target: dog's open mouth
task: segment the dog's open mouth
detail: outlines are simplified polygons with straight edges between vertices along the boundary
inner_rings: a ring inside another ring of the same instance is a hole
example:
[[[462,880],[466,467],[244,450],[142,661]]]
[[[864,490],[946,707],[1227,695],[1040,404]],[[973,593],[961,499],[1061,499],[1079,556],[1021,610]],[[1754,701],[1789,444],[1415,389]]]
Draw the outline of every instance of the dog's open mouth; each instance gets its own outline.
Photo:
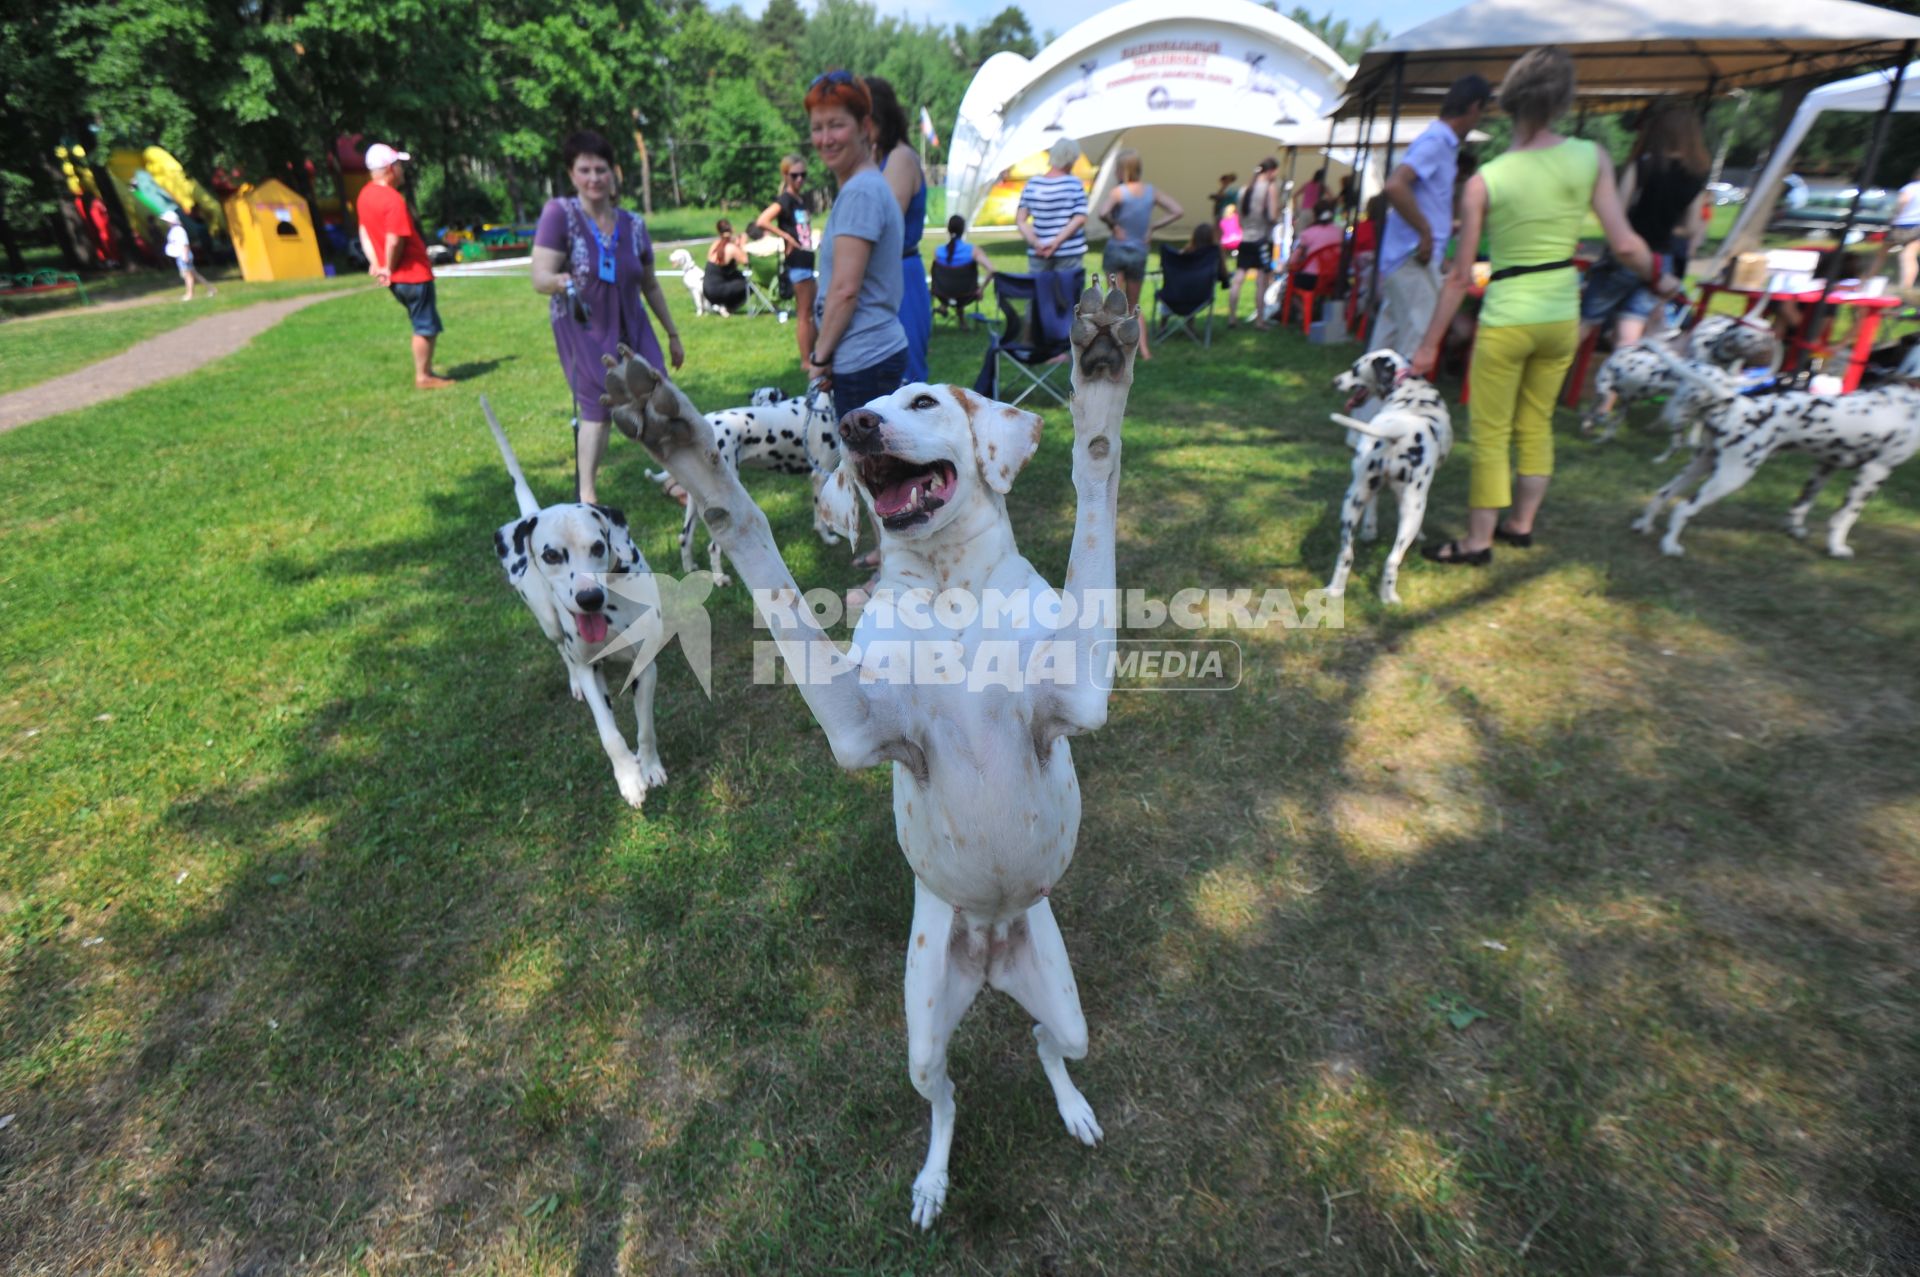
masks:
[[[910,462],[887,454],[862,458],[859,463],[860,476],[872,495],[876,515],[890,528],[902,528],[930,515],[950,500],[956,483],[956,470],[952,463],[940,460],[925,464]]]
[[[1345,403],[1344,411],[1350,415],[1362,406],[1370,397],[1370,391],[1364,386],[1355,390]]]
[[[575,613],[576,625],[581,638],[588,643],[597,643],[604,642],[607,636],[609,627],[608,617],[603,613]]]

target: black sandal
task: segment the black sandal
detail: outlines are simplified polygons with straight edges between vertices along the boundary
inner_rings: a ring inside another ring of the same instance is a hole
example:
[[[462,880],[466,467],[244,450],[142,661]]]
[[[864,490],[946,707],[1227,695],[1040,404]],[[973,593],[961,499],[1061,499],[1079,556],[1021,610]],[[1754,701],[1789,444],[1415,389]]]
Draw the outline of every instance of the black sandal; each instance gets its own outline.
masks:
[[[1504,523],[1498,523],[1493,534],[1495,540],[1517,548],[1531,548],[1533,541],[1533,536],[1532,532],[1520,533],[1510,531]]]
[[[1437,547],[1421,547],[1422,558],[1444,565],[1461,565],[1479,567],[1487,566],[1491,562],[1492,554],[1491,547],[1474,552],[1463,551],[1457,538]]]

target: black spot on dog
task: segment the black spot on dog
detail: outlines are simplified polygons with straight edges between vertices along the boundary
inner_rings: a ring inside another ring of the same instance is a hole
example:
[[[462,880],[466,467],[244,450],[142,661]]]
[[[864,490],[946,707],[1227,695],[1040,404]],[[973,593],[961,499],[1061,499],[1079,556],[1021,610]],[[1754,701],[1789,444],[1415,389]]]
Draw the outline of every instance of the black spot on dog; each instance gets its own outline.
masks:
[[[602,504],[596,504],[591,507],[610,520],[614,526],[624,528],[628,526],[627,518],[620,509]]]
[[[526,545],[527,541],[540,517],[536,514],[525,519],[515,526],[512,536],[512,546],[515,552],[524,556],[527,552]]]
[[[496,530],[493,535],[493,540],[497,557],[503,560],[508,556],[509,548],[505,537],[500,530]]]

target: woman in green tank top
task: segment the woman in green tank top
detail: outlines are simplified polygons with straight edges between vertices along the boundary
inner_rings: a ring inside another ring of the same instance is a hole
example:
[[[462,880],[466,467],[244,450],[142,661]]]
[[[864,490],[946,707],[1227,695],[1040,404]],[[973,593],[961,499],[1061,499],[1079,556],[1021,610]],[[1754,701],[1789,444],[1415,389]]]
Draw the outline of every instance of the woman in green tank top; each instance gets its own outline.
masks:
[[[1526,547],[1552,471],[1552,411],[1578,340],[1579,274],[1572,260],[1588,207],[1597,214],[1614,257],[1665,294],[1679,287],[1670,276],[1653,282],[1654,261],[1645,242],[1628,225],[1605,154],[1591,142],[1557,136],[1550,127],[1572,104],[1575,87],[1573,62],[1563,50],[1550,46],[1531,50],[1511,67],[1496,96],[1514,122],[1512,146],[1468,181],[1462,196],[1459,246],[1425,337],[1411,359],[1415,374],[1432,375],[1441,341],[1469,288],[1483,228],[1493,272],[1482,303],[1469,378],[1471,470],[1467,535],[1422,553],[1436,562],[1485,565],[1494,539]],[[1517,454],[1518,482],[1512,480],[1509,454]]]

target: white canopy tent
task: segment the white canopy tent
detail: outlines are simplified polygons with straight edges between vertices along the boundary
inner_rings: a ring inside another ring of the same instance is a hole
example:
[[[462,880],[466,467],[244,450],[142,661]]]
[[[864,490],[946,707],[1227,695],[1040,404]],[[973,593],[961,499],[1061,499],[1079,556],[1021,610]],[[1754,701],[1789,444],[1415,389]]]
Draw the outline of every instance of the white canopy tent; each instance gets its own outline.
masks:
[[[1888,109],[1895,71],[1888,68],[1830,84],[1809,92],[1769,157],[1768,163],[1749,189],[1748,198],[1723,244],[1722,257],[1746,244],[1758,241],[1776,204],[1786,176],[1803,141],[1820,114],[1830,111],[1877,113]],[[1920,111],[1920,64],[1910,65],[1890,110],[1898,112]]]
[[[1343,114],[1357,113],[1362,102],[1374,100],[1385,110],[1397,82],[1401,113],[1431,106],[1457,77],[1472,72],[1498,84],[1510,64],[1530,48],[1553,43],[1564,47],[1576,63],[1581,96],[1591,105],[1626,105],[1660,95],[1711,95],[1735,88],[1778,84],[1870,64],[1903,61],[1905,41],[1920,40],[1920,18],[1853,0],[1690,0],[1678,5],[1662,0],[1583,0],[1579,3],[1545,7],[1535,0],[1478,0],[1368,49],[1355,71]]]
[[[983,65],[962,101],[948,157],[948,209],[973,221],[1010,222],[1011,203],[1036,156],[1062,135],[1074,139],[1097,170],[1095,200],[1108,184],[1114,159],[1123,145],[1140,151],[1148,180],[1180,201],[1188,215],[1165,233],[1182,234],[1211,213],[1208,198],[1222,173],[1235,172],[1244,183],[1260,159],[1288,148],[1325,148],[1329,138],[1329,114],[1341,99],[1350,68],[1334,51],[1300,25],[1249,0],[1128,0],[1068,30],[1031,61],[1007,52],[996,54]],[[1356,136],[1343,125],[1335,157],[1348,161]],[[1330,169],[1336,181],[1345,164]]]

